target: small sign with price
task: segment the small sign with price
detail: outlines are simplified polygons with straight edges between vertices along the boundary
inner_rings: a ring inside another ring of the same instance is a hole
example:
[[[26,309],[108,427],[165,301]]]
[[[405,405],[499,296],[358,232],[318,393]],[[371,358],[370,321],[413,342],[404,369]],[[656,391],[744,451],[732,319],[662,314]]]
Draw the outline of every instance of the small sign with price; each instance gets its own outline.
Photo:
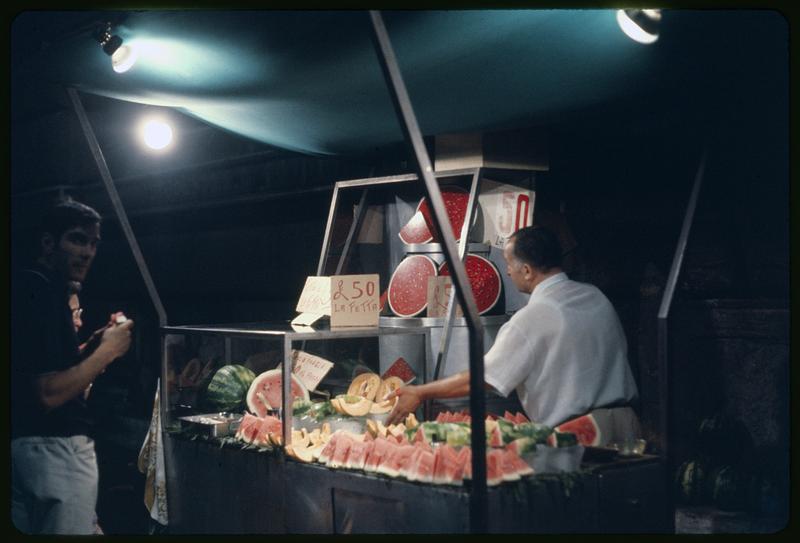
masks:
[[[292,350],[293,360],[293,373],[301,380],[308,390],[315,390],[321,381],[334,365],[331,361],[325,359],[300,350]]]
[[[366,274],[362,275],[331,276],[331,327],[378,326],[380,306],[379,299],[379,276],[375,274]]]
[[[428,277],[427,302],[427,317],[446,317],[448,306],[452,291],[452,278],[449,276]],[[455,317],[459,317],[463,316],[460,305],[456,300]]]

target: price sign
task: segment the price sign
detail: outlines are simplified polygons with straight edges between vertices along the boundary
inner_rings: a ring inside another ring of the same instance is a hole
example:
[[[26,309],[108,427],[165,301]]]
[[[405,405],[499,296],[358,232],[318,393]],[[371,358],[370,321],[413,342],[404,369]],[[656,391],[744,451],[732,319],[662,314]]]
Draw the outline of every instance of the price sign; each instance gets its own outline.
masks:
[[[330,277],[310,276],[307,279],[296,308],[296,311],[303,313],[309,313],[321,315],[330,315],[331,286]]]
[[[364,275],[353,275],[331,276],[330,281],[331,327],[360,326],[377,326],[380,308],[379,301],[379,276],[375,274],[366,274]]]
[[[446,317],[447,313],[447,309],[452,291],[452,278],[449,276],[437,276],[428,278],[427,299],[427,317]],[[460,305],[456,301],[455,316],[458,317],[463,316]]]
[[[479,201],[484,214],[484,242],[501,249],[510,235],[522,228],[533,224],[533,213],[535,197],[535,192],[511,185],[504,184],[484,179],[482,192],[479,196]]]
[[[316,390],[316,388],[325,376],[332,368],[334,364],[326,359],[298,350],[292,350],[293,362],[293,373],[301,380],[308,390]]]

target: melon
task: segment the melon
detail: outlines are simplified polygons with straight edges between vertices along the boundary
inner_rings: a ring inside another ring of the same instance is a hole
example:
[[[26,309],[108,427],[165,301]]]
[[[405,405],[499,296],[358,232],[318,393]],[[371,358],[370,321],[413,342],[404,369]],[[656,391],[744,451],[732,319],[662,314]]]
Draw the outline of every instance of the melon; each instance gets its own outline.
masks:
[[[712,476],[708,477],[712,488],[711,498],[713,502],[719,509],[731,511],[738,510],[742,510],[748,508],[748,494],[750,490],[750,477],[745,473],[734,466],[726,465],[714,471]]]
[[[282,389],[282,370],[278,367],[277,369],[269,370],[260,374],[254,378],[247,392],[246,400],[248,408],[251,412],[261,417],[265,416],[270,409],[278,409],[281,407]],[[293,374],[291,387],[292,395],[292,401],[297,398],[309,401],[310,399],[308,391],[302,382]]]
[[[370,408],[369,413],[374,414],[385,414],[390,412],[399,399],[398,397],[393,399],[379,402],[379,401],[374,402]]]
[[[489,260],[479,255],[469,254],[465,262],[465,267],[472,292],[474,296],[479,314],[487,313],[497,305],[502,291],[502,281],[501,276],[495,265]],[[438,273],[442,276],[450,276],[448,264],[444,262],[441,266]]]
[[[353,379],[346,394],[356,396],[361,396],[369,400],[374,400],[382,382],[379,375],[372,373],[362,373]]]
[[[455,240],[460,240],[462,227],[466,216],[469,199],[469,192],[461,187],[451,185],[440,187],[441,194],[452,230]],[[423,216],[429,232],[435,241],[442,241],[436,236],[431,210],[427,198],[423,198],[418,205],[418,210]]]
[[[391,376],[387,378],[382,380],[376,394],[376,401],[382,401],[392,392],[397,389],[402,387],[404,383],[400,377],[395,376]]]
[[[702,459],[696,459],[688,460],[681,464],[676,472],[675,480],[676,492],[679,501],[686,504],[695,505],[702,503],[706,500],[707,496],[706,492],[708,472],[708,467],[706,462]]]
[[[398,234],[403,243],[408,244],[419,244],[433,242],[433,236],[426,222],[424,215],[418,209],[406,225],[403,226]]]
[[[221,367],[213,376],[205,392],[205,402],[210,409],[217,411],[232,411],[240,409],[243,405],[248,390],[255,377],[254,373],[244,366],[232,364]]]
[[[598,446],[602,441],[602,436],[599,428],[592,414],[588,414],[568,421],[554,428],[556,432],[571,433],[576,434],[578,443],[585,446]]]
[[[428,278],[437,276],[436,265],[432,259],[423,255],[412,255],[403,259],[393,273],[388,286],[388,301],[391,311],[396,315],[402,317],[413,317],[422,313],[427,308],[427,298]]]
[[[338,399],[338,404],[344,414],[356,417],[366,415],[372,406],[373,402],[370,400],[361,396],[357,396],[348,394],[346,395],[339,395],[334,399]]]

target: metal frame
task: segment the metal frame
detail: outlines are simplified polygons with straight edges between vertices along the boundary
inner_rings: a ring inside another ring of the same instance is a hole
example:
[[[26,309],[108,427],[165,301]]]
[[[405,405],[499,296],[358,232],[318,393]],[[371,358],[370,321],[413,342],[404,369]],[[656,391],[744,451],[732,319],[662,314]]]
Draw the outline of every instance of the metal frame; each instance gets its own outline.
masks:
[[[708,150],[704,150],[699,163],[685,213],[680,233],[657,316],[657,357],[659,369],[660,415],[661,442],[659,451],[665,460],[667,479],[666,483],[669,490],[674,460],[672,452],[669,444],[672,434],[670,413],[672,408],[670,396],[671,367],[669,363],[668,338],[668,319],[678,279],[682,268],[684,256],[696,208],[700,190],[704,176]],[[670,509],[674,509],[674,503],[669,499]],[[674,517],[670,520],[674,522]]]
[[[425,189],[431,206],[434,229],[443,241],[445,258],[451,271],[456,293],[463,308],[468,327],[470,343],[470,399],[472,442],[472,490],[470,494],[470,527],[472,532],[483,533],[487,532],[487,501],[485,442],[485,414],[483,344],[483,327],[480,321],[475,300],[470,289],[465,267],[458,257],[455,244],[440,191],[422,137],[382,16],[379,11],[370,11],[371,25],[376,52],[406,141],[413,150],[415,168],[420,179],[424,180]]]

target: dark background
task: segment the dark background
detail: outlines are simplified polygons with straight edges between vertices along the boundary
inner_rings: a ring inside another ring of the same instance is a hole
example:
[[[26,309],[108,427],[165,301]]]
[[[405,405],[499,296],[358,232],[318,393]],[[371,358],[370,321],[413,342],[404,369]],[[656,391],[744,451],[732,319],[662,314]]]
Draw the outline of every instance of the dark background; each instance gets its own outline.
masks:
[[[705,177],[670,320],[670,359],[674,369],[672,384],[677,461],[693,456],[693,431],[701,419],[720,410],[743,421],[755,445],[757,462],[771,465],[788,485],[789,407],[789,95],[788,46],[785,33],[762,32],[736,41],[720,53],[720,63],[692,76],[692,85],[663,85],[655,92],[528,123],[548,131],[550,170],[537,176],[536,216],[553,216],[578,244],[567,265],[572,278],[596,284],[611,298],[626,328],[631,364],[640,386],[642,420],[651,430],[657,418],[658,395],[655,359],[655,318],[701,154],[708,152]],[[402,143],[334,157],[307,156],[257,143],[176,114],[181,148],[173,158],[146,156],[129,145],[126,128],[146,106],[81,95],[171,324],[225,323],[290,318],[305,277],[316,270],[334,182],[412,171],[412,158]],[[33,227],[43,205],[66,194],[97,208],[105,216],[102,245],[81,296],[86,335],[104,322],[111,311],[122,310],[137,322],[133,349],[97,380],[91,397],[99,418],[98,456],[101,468],[100,519],[108,534],[146,532],[147,514],[142,504],[143,480],[134,465],[149,422],[160,363],[158,320],[65,91],[56,91],[42,101],[40,110],[11,118],[10,216],[12,266],[30,256]]]

